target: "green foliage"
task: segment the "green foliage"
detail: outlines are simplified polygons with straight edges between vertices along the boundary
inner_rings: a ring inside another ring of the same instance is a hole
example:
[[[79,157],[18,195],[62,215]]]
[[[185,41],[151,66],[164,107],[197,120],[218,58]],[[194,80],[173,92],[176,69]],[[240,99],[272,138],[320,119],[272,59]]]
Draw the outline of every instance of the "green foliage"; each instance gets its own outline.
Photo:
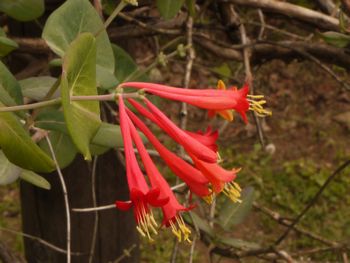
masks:
[[[17,48],[18,48],[18,44],[12,40],[6,37],[6,35],[2,28],[0,26],[0,57],[4,57],[5,56],[12,51]]]
[[[243,221],[251,210],[253,201],[254,201],[254,190],[252,187],[248,187],[244,189],[243,189],[241,197],[242,202],[232,203],[231,199],[226,199],[222,209],[220,211],[219,221],[219,225],[224,229],[228,231],[233,227],[231,226],[237,225],[243,222]]]
[[[91,160],[91,155],[89,147],[90,142],[99,128],[101,122],[100,117],[99,103],[96,101],[71,101],[69,96],[88,95],[97,95],[96,82],[96,73],[95,69],[96,65],[96,41],[92,34],[88,33],[82,33],[71,45],[68,49],[64,57],[61,87],[62,104],[64,112],[64,115],[69,133],[78,150],[83,154],[86,160]]]
[[[32,140],[27,131],[25,131],[20,122],[14,114],[5,112],[0,114],[0,145],[3,151],[6,156],[12,163],[25,169],[40,172],[50,172],[54,170],[55,166],[53,160],[40,149]],[[1,102],[0,107],[4,106]]]
[[[89,32],[93,34],[99,34],[96,37],[96,45],[97,49],[96,56],[96,68],[98,85],[107,88],[109,88],[117,84],[117,80],[115,79],[113,74],[114,70],[114,58],[111,46],[107,33],[103,28],[103,24],[98,14],[89,1],[83,0],[68,0],[60,7],[53,12],[48,19],[45,25],[42,36],[53,51],[60,56],[63,57],[69,47],[71,42],[78,37],[78,35],[84,32]]]
[[[22,170],[20,177],[21,179],[26,181],[36,186],[44,189],[49,190],[51,189],[51,185],[50,184],[46,179],[39,175],[31,171],[27,170]]]
[[[68,166],[74,159],[77,153],[77,150],[69,136],[61,132],[56,131],[52,131],[48,134],[51,143],[58,163],[61,169],[62,169]],[[51,153],[47,140],[44,140],[40,141],[39,145],[47,154]]]
[[[22,21],[28,21],[33,20],[41,16],[44,12],[44,0],[1,0],[0,3],[0,12],[3,12],[17,20]]]
[[[3,152],[3,151],[0,150],[0,185],[5,185],[10,184],[16,180],[19,176],[21,172],[21,168],[13,164],[8,160]]]
[[[349,45],[350,41],[350,36],[342,33],[330,31],[320,34],[320,35],[326,43],[341,48],[343,48]]]
[[[42,76],[38,77],[32,77],[22,80],[18,81],[21,87],[23,96],[24,96],[37,101],[43,100],[57,80],[58,79],[48,76]],[[58,93],[57,91],[53,97],[58,97]]]
[[[184,0],[157,0],[157,7],[159,11],[163,18],[168,19],[170,19],[174,17],[179,11],[184,3]]]
[[[20,86],[15,78],[3,63],[0,60],[0,101],[4,104],[8,106],[12,106],[18,104],[23,104],[23,99],[21,90]]]

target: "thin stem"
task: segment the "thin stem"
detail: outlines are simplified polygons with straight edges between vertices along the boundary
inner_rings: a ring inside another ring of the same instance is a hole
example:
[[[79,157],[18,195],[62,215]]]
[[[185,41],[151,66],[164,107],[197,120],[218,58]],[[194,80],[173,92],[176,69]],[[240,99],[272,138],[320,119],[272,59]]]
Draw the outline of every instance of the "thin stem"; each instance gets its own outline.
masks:
[[[122,0],[121,0],[117,7],[115,9],[109,17],[108,17],[103,26],[95,35],[96,37],[102,32],[108,28],[108,27],[111,23],[118,15],[121,11],[128,3],[126,1]]]
[[[80,96],[73,96],[71,97],[71,101],[115,101],[117,96],[123,96],[123,98],[139,98],[140,94],[137,92],[133,93],[117,94],[114,93],[102,95]],[[13,106],[5,107],[0,107],[0,112],[13,112],[18,111],[35,109],[59,104],[62,102],[61,98],[57,98],[55,99],[49,100],[30,104]]]
[[[73,208],[72,211],[75,212],[90,212],[104,210],[114,209],[115,208],[115,204],[112,204],[108,205],[96,207],[86,208]],[[181,183],[172,187],[171,188],[173,191],[181,188],[187,185],[185,183]]]
[[[69,206],[68,195],[66,186],[63,175],[60,168],[53,148],[50,140],[48,136],[46,136],[46,139],[53,159],[56,166],[57,173],[58,173],[62,188],[64,199],[66,214],[67,234],[66,240],[67,252],[67,263],[71,263],[71,228],[70,211]]]
[[[331,182],[335,177],[335,176],[343,171],[346,167],[350,165],[350,160],[348,160],[345,162],[334,171],[327,179],[318,191],[305,207],[302,211],[294,220],[281,236],[276,240],[274,245],[276,246],[280,244],[288,235],[289,233],[294,227],[308,211],[311,207],[315,204],[319,197]]]
[[[47,241],[36,236],[31,235],[26,233],[20,232],[0,226],[0,231],[2,231],[10,233],[19,235],[32,240],[36,241],[41,244],[53,250],[63,254],[67,254],[67,251],[61,248],[54,245],[55,244],[50,243]],[[76,256],[83,255],[83,253],[77,252],[71,252],[72,255]]]
[[[89,263],[92,263],[94,258],[94,253],[96,244],[96,240],[98,227],[99,216],[97,211],[95,211],[94,214],[94,223],[93,234],[91,244],[89,260]],[[96,184],[96,170],[97,166],[98,156],[96,156],[93,161],[92,172],[91,178],[92,192],[92,196],[93,206],[97,206],[96,189],[95,190]]]

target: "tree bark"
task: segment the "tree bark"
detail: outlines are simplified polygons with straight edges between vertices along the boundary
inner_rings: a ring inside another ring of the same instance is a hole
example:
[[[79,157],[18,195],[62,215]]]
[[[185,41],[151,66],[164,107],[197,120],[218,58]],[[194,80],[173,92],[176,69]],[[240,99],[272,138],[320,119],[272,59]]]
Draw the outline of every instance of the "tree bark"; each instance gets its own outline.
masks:
[[[66,218],[62,191],[57,172],[44,176],[51,184],[51,190],[47,191],[33,186],[25,182],[21,182],[21,192],[23,232],[39,237],[63,249],[66,247]],[[135,231],[135,225],[132,212],[121,212],[116,209],[99,211],[98,228],[93,262],[112,262],[123,254],[124,250],[136,246],[131,252],[131,257],[125,257],[122,262],[137,262],[139,257],[138,242],[138,237]],[[128,200],[128,194],[124,169],[113,150],[98,158],[96,177],[96,194],[98,206],[112,203],[116,200]],[[72,165],[62,171],[67,186],[70,208],[77,208],[92,207],[91,178],[91,172],[87,164],[79,154]],[[71,222],[72,252],[79,252],[83,255],[72,256],[72,263],[88,262],[91,245],[94,222],[94,213],[83,213],[71,212]],[[28,263],[41,262],[64,263],[67,256],[30,239],[24,239],[25,255]]]

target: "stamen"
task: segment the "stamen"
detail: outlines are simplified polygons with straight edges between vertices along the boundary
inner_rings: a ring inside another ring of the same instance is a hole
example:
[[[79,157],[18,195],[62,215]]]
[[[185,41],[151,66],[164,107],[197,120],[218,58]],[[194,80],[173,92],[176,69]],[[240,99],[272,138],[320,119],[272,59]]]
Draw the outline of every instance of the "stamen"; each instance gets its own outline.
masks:
[[[249,98],[256,99],[260,99],[264,98],[264,95],[256,95],[248,94],[247,97]]]
[[[265,95],[248,95],[246,96],[250,99],[247,99],[250,105],[249,106],[249,110],[256,112],[257,116],[262,117],[271,116],[272,114],[272,112],[265,109],[264,109],[262,105],[266,104],[266,100],[263,100],[264,96]]]
[[[213,201],[215,198],[215,193],[212,193],[207,196],[202,197],[203,200],[209,205],[211,205]]]
[[[175,217],[175,220],[170,220],[170,222],[169,222],[172,229],[172,233],[177,237],[179,242],[183,241],[182,240],[192,243],[192,242],[189,237],[190,237],[191,231],[187,226],[184,221],[180,214]]]
[[[240,199],[242,189],[240,187],[236,182],[233,181],[226,184],[225,185],[223,191],[224,194],[234,202],[238,202],[241,203],[242,201]]]
[[[145,205],[143,203],[139,203],[138,206],[137,212],[138,210],[138,212],[136,216],[137,218],[138,224],[136,227],[137,231],[144,237],[147,237],[150,241],[154,241],[152,237],[151,238],[151,233],[157,235],[158,233],[156,229],[158,225],[155,220],[152,211],[146,211]]]

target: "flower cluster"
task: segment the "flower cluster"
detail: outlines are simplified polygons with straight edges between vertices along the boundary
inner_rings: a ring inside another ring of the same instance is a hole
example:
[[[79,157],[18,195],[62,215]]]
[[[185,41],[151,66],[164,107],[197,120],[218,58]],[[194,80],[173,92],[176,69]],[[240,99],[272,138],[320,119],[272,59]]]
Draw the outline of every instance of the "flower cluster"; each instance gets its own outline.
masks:
[[[193,205],[186,207],[180,204],[167,182],[160,173],[151,158],[143,143],[138,131],[142,132],[174,174],[187,184],[191,192],[210,203],[214,196],[220,193],[224,194],[234,202],[240,202],[241,187],[234,181],[239,169],[226,170],[219,165],[218,149],[216,142],[218,135],[218,131],[212,131],[210,127],[204,132],[192,132],[181,129],[150,101],[142,95],[142,103],[130,98],[125,98],[137,113],[148,119],[170,136],[175,142],[182,146],[192,160],[192,163],[187,162],[165,147],[138,116],[125,106],[123,96],[118,96],[119,112],[119,117],[124,146],[127,179],[130,192],[130,201],[116,201],[116,207],[122,210],[133,208],[138,232],[143,236],[152,240],[152,234],[157,234],[158,225],[155,220],[152,211],[152,207],[160,207],[163,213],[162,226],[171,227],[173,233],[180,241],[184,240],[190,242],[190,230],[186,225],[181,215],[182,212],[192,209]],[[261,106],[265,103],[262,96],[248,96],[249,89],[247,85],[240,89],[234,88],[226,89],[223,82],[219,81],[217,89],[184,89],[149,83],[133,82],[120,84],[119,89],[127,87],[138,89],[157,96],[172,100],[181,101],[208,110],[208,116],[218,114],[229,121],[233,120],[234,112],[238,112],[247,123],[246,112],[253,109],[259,116],[265,116],[271,114]],[[148,179],[146,179],[139,166],[134,150],[134,144],[137,149]]]

